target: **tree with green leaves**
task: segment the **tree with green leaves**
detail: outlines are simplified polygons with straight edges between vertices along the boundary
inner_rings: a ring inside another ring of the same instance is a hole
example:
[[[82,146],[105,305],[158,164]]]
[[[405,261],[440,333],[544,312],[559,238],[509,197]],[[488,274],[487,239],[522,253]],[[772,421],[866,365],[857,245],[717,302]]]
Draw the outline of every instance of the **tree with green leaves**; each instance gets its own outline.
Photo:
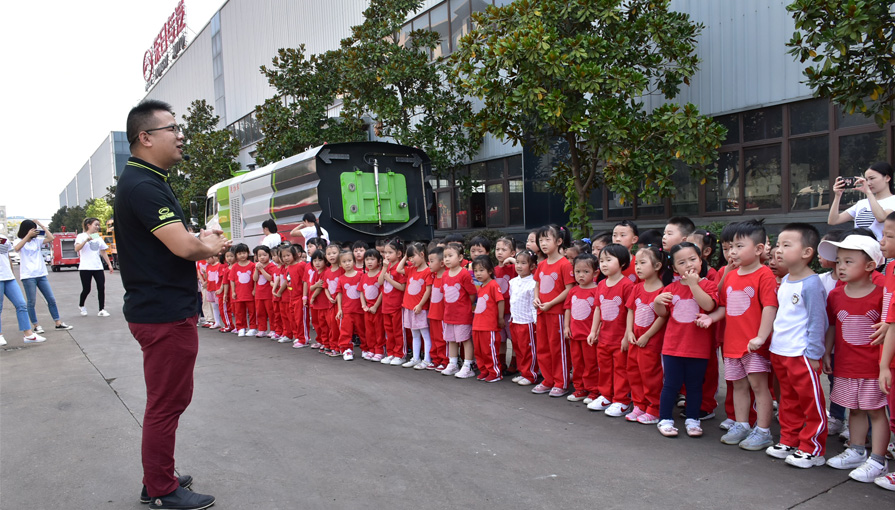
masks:
[[[228,129],[217,129],[219,118],[214,112],[213,107],[204,100],[196,100],[191,103],[187,113],[183,115],[184,153],[189,155],[191,159],[182,161],[173,168],[168,181],[180,203],[182,208],[188,214],[191,201],[198,201],[198,220],[200,225],[204,225],[204,202],[208,188],[212,185],[232,177],[241,168],[236,160],[239,153],[239,142]]]
[[[891,120],[895,101],[895,3],[882,0],[797,0],[786,7],[794,18],[796,31],[787,46],[791,48],[788,52],[802,62],[812,62],[803,72],[807,79],[806,83],[814,90],[816,96],[829,98],[850,114],[857,112],[873,118],[880,127]]]
[[[305,46],[301,45],[297,48],[280,49],[269,67],[264,65],[259,69],[277,93],[256,108],[256,118],[264,137],[258,142],[256,160],[261,166],[284,159],[312,147],[328,143],[359,141],[366,138],[360,117],[343,114],[336,117],[328,117],[328,110],[337,100],[340,84],[340,66],[337,52],[306,56]]]
[[[364,22],[351,28],[351,35],[342,40],[338,55],[344,110],[357,119],[368,115],[376,122],[377,135],[394,139],[397,143],[423,149],[431,159],[433,172],[444,174],[473,157],[481,144],[481,135],[469,131],[473,115],[472,105],[447,78],[451,70],[449,60],[442,56],[430,61],[430,54],[440,43],[438,34],[428,30],[413,30],[406,46],[399,43],[397,35],[409,16],[420,9],[422,2],[418,0],[372,0],[364,13]]]
[[[104,198],[100,197],[98,198],[88,199],[86,202],[87,206],[84,212],[85,217],[91,217],[99,219],[102,226],[104,227],[108,219],[112,217],[113,213],[112,205],[107,202]]]
[[[554,191],[564,194],[571,225],[579,235],[589,234],[590,193],[604,185],[619,195],[620,202],[674,196],[675,161],[689,165],[697,183],[710,177],[707,167],[713,163],[725,131],[691,104],[679,105],[671,102],[697,70],[696,41],[703,27],[691,21],[687,14],[669,11],[669,0],[520,0],[474,14],[475,28],[461,40],[459,49],[452,55],[454,84],[485,103],[473,121],[476,129],[526,145],[534,154],[545,154],[559,143],[566,146],[548,182]],[[649,111],[643,101],[653,95],[667,102]]]
[[[61,232],[64,226],[67,232],[78,232],[82,230],[82,225],[83,221],[87,216],[85,209],[81,206],[70,207],[62,206],[54,213],[48,226],[51,232]]]

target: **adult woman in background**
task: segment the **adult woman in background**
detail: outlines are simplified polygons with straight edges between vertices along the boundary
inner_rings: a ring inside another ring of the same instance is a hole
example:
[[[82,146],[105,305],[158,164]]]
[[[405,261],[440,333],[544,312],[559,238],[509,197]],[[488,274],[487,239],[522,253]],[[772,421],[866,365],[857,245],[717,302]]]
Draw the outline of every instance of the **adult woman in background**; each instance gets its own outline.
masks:
[[[9,251],[13,248],[11,243],[5,235],[0,234],[0,317],[2,317],[3,295],[10,299],[16,309],[16,315],[19,327],[24,332],[24,343],[35,343],[44,342],[45,338],[35,333],[31,328],[27,311],[27,306],[17,281],[12,271],[8,255]],[[0,322],[0,346],[5,346],[7,342],[2,333],[2,322]]]
[[[97,218],[86,218],[83,223],[84,231],[75,238],[75,249],[80,255],[79,271],[82,287],[79,304],[80,314],[85,317],[87,313],[85,305],[86,299],[91,290],[91,279],[96,280],[99,308],[98,316],[105,317],[110,315],[105,309],[105,291],[104,287],[105,279],[101,258],[105,260],[111,275],[113,272],[112,265],[106,252],[108,247],[99,234],[100,222]]]
[[[828,224],[837,225],[853,220],[855,227],[868,227],[874,233],[878,240],[882,237],[883,223],[888,215],[895,210],[895,181],[893,181],[893,168],[888,162],[877,162],[865,170],[863,177],[857,177],[853,185],[855,190],[863,193],[867,196],[845,211],[839,213],[839,205],[842,194],[848,187],[843,177],[837,177],[832,190],[833,194],[828,217]]]
[[[291,236],[304,238],[305,245],[308,240],[318,237],[320,237],[326,240],[328,245],[330,241],[328,232],[319,225],[319,221],[315,214],[311,213],[305,213],[300,223],[290,232]]]
[[[42,252],[43,245],[53,242],[54,237],[39,220],[32,221],[27,219],[21,222],[17,236],[20,240],[13,248],[20,253],[20,277],[25,290],[27,302],[27,309],[33,331],[37,333],[44,333],[43,328],[39,325],[36,313],[36,307],[37,291],[39,290],[46,300],[51,316],[55,322],[55,330],[67,330],[72,328],[61,321],[54,295],[48,280],[48,274],[46,264]],[[38,226],[44,233],[46,237],[41,237]]]

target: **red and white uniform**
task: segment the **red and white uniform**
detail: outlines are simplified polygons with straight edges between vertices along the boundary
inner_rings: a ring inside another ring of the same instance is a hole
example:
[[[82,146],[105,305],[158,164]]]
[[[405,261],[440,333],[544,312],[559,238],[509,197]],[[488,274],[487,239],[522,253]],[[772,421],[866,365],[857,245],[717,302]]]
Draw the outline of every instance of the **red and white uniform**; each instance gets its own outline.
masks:
[[[512,347],[516,361],[517,367],[523,377],[532,382],[537,382],[539,372],[537,358],[536,322],[537,314],[533,303],[534,299],[535,283],[533,276],[529,275],[525,277],[517,276],[510,281],[510,300],[512,304],[512,314],[510,328],[510,333],[512,341]]]
[[[748,342],[757,336],[761,322],[763,309],[769,306],[778,307],[776,278],[769,267],[762,265],[757,270],[745,275],[741,274],[739,269],[726,275],[723,287],[719,292],[719,305],[725,307],[725,330],[722,350],[725,366],[725,378],[730,381],[742,379],[750,373],[761,372],[770,372],[770,358],[769,351],[770,341],[766,341],[762,348],[752,354],[748,350]]]
[[[382,287],[383,296],[382,311],[384,322],[384,329],[386,337],[386,355],[403,358],[407,355],[407,344],[403,321],[402,305],[404,292],[391,284],[388,280],[384,280]],[[395,282],[403,285],[406,284],[406,276],[397,271],[397,262],[384,269]]]
[[[338,291],[339,277],[345,273],[339,266],[326,268],[323,277],[325,282],[324,289],[334,300]],[[324,342],[327,348],[334,350],[339,350],[340,327],[339,322],[335,318],[335,309],[330,316],[329,330],[330,332],[329,342]]]
[[[576,392],[585,391],[594,397],[599,396],[599,373],[596,346],[587,344],[587,338],[591,331],[597,299],[597,286],[586,289],[573,285],[566,298],[563,308],[569,313],[571,338],[570,347],[570,352],[572,364],[572,381]]]
[[[895,260],[886,267],[885,290],[890,297],[888,305],[884,302],[883,313],[884,317],[883,321],[890,324],[895,321],[895,300],[891,299],[892,294],[895,293]],[[895,391],[890,391],[888,397],[888,405],[890,413],[890,431],[895,433]],[[895,379],[895,356],[893,356],[889,366],[894,381]],[[879,353],[882,355],[882,348]]]
[[[687,286],[679,282],[673,282],[664,288],[662,292],[670,292],[672,296],[672,302],[667,308],[669,313],[665,331],[662,353],[664,355],[704,359],[709,359],[714,345],[714,338],[711,330],[698,327],[695,323],[698,314],[711,312],[713,310],[702,310],[694,298],[691,289]],[[716,304],[718,299],[718,292],[716,283],[704,278],[697,284]]]
[[[360,334],[364,327],[364,320],[363,311],[360,299],[361,291],[361,281],[364,275],[363,273],[356,271],[350,276],[346,274],[341,275],[339,279],[339,287],[337,292],[340,297],[342,316],[340,324],[340,334],[339,349],[343,352],[353,349],[352,337],[355,333]]]
[[[430,335],[432,342],[430,353],[431,362],[436,366],[446,366],[449,362],[449,355],[444,337],[442,320],[444,311],[444,296],[442,286],[442,277],[436,274],[432,274],[432,289],[429,302],[428,320]]]
[[[827,298],[827,313],[830,326],[835,328],[835,337],[833,351],[835,360],[833,371],[835,382],[830,394],[831,401],[849,409],[873,410],[885,407],[888,401],[880,390],[878,385],[880,346],[871,345],[870,335],[875,331],[874,326],[881,318],[884,291],[882,287],[875,287],[873,291],[861,298],[848,297],[844,286],[833,289]]]
[[[380,300],[381,292],[381,287],[378,281],[379,274],[377,270],[376,274],[365,273],[361,279],[360,287],[361,293],[368,308],[372,307],[379,302],[379,306],[377,306],[375,311],[369,311],[364,313],[364,322],[365,330],[364,340],[361,347],[362,351],[366,351],[384,355],[386,342],[384,330],[383,315],[380,313],[382,304]]]
[[[256,329],[256,325],[255,306],[253,293],[254,287],[253,275],[255,264],[249,261],[245,266],[237,262],[231,269],[230,274],[230,282],[235,293],[235,297],[233,300],[235,319],[235,324],[237,329]]]
[[[423,304],[422,310],[418,313],[414,313],[414,308],[421,302],[426,290],[432,283],[431,272],[427,266],[423,270],[419,271],[414,267],[407,265],[405,269],[406,285],[402,300],[403,316],[403,328],[414,330],[428,329],[428,325],[427,314],[429,306],[429,301]]]
[[[304,260],[290,267],[290,275],[292,283],[292,304],[294,340],[302,344],[306,344],[310,336],[308,310],[308,304],[305,299],[304,288],[307,276],[307,269],[309,264]],[[292,268],[296,269],[292,273]]]
[[[269,280],[261,271],[260,266],[255,265],[258,267],[258,279],[255,283],[255,303],[257,322],[257,329],[261,331],[273,330],[273,302],[272,281],[273,275]],[[275,264],[269,263],[264,267],[264,271],[270,275],[270,270]],[[270,326],[267,325],[270,321]]]
[[[471,339],[471,327],[473,320],[473,313],[470,295],[476,295],[477,290],[468,271],[461,269],[456,275],[451,276],[450,271],[445,271],[442,276],[442,290],[444,294],[444,305],[443,320],[445,333],[444,337],[446,342],[462,342]]]
[[[309,289],[309,303],[310,319],[316,333],[316,342],[326,347],[331,336],[330,327],[330,315],[334,315],[335,311],[334,306],[327,298],[322,288],[315,298],[313,296],[315,292],[310,290],[310,286],[322,280],[326,268],[319,271],[315,270],[309,275],[308,283]]]
[[[498,322],[499,308],[499,303],[504,302],[504,297],[497,282],[492,279],[477,290],[477,298],[472,325],[472,333],[476,362],[481,372],[480,378],[490,381],[502,378],[501,367],[499,362],[500,338],[499,333],[501,329]]]
[[[627,364],[626,369],[631,391],[632,400],[635,406],[654,416],[659,416],[659,402],[663,381],[663,373],[661,355],[665,329],[664,324],[648,341],[645,347],[639,347],[633,342],[628,348]],[[642,282],[635,285],[631,292],[626,303],[629,313],[633,313],[634,319],[632,330],[636,341],[650,329],[658,318],[654,309],[655,298],[664,290],[660,288],[651,292],[647,291]]]
[[[635,284],[641,281],[636,274],[634,261],[634,257],[632,255],[630,263],[627,269],[623,270],[622,273],[623,277]]]
[[[627,405],[631,402],[629,395],[630,389],[627,377],[627,352],[621,350],[621,343],[624,337],[626,330],[627,311],[626,304],[635,284],[623,276],[615,285],[609,286],[607,278],[601,281],[597,288],[596,303],[600,316],[600,324],[597,347],[597,361],[599,365],[599,390],[601,395],[615,403],[621,403]]]
[[[562,322],[563,312],[562,302],[545,311],[538,310],[537,331],[537,351],[538,361],[544,380],[544,386],[559,388],[565,391],[569,388],[570,354],[569,343],[564,339]],[[566,258],[562,257],[552,263],[545,259],[539,264],[534,274],[534,278],[538,285],[538,297],[542,303],[547,303],[557,298],[566,290],[566,286],[575,283],[572,265]]]
[[[271,325],[271,330],[277,335],[281,334],[282,328],[281,308],[280,310],[281,297],[276,296],[276,292],[280,284],[281,268],[279,265],[271,262],[266,267],[267,272],[271,275],[272,297],[272,311],[270,319]]]
[[[494,279],[497,283],[504,297],[505,305],[505,328],[503,332],[509,338],[509,325],[511,321],[510,289],[509,282],[518,275],[514,265],[506,265],[504,266],[494,266]]]

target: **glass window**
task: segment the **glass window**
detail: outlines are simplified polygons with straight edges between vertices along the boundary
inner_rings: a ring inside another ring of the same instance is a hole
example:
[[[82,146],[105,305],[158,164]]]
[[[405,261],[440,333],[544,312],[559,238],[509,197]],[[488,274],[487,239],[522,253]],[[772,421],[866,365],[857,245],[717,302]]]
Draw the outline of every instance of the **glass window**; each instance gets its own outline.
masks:
[[[470,166],[470,178],[474,180],[484,180],[486,177],[486,163],[475,163]]]
[[[450,51],[448,42],[450,35],[448,19],[448,11],[447,2],[445,2],[430,11],[431,30],[440,35],[440,45],[435,48],[433,52],[433,57],[436,58],[447,55]]]
[[[663,198],[659,197],[653,197],[649,199],[638,198],[637,217],[665,216],[665,202]]]
[[[743,113],[744,137],[745,142],[782,137],[782,106],[776,106]]]
[[[740,175],[738,151],[721,152],[716,167],[715,178],[707,180],[706,187],[706,212],[732,212],[739,211],[740,196],[739,198]]]
[[[408,24],[403,25],[399,34],[398,39],[398,44],[405,48],[409,45],[410,39],[410,33],[412,29],[411,23],[406,23]]]
[[[460,38],[469,32],[470,18],[470,9],[469,0],[451,0],[450,4],[451,14],[451,37],[453,50],[456,50]]]
[[[486,163],[487,168],[486,172],[487,176],[487,180],[492,180],[503,179],[504,177],[505,159],[497,159],[495,160],[491,160]]]
[[[845,177],[862,176],[868,167],[876,161],[886,161],[886,138],[884,130],[875,132],[839,137],[839,175]],[[845,191],[842,196],[840,203],[841,208],[849,207],[861,199],[865,198],[865,194],[855,191]]]
[[[524,185],[521,179],[508,181],[508,196],[509,210],[507,225],[520,225],[524,224],[524,204],[523,191]]]
[[[607,204],[608,210],[608,218],[629,218],[633,217],[633,200],[622,200],[617,194],[610,190],[608,192],[608,200]]]
[[[813,100],[796,103],[790,106],[790,134],[794,135],[828,130],[828,112],[829,102],[825,99],[815,99]]]
[[[744,159],[745,207],[746,211],[764,209],[781,209],[781,184],[782,180],[781,161],[781,145],[744,149]]]
[[[513,2],[515,0],[494,0],[494,5],[498,7],[501,7],[509,4]]]
[[[726,137],[722,143],[724,145],[739,143],[740,139],[739,121],[739,117],[736,113],[732,115],[728,115],[714,118],[715,122],[719,123],[727,129],[727,133]]]
[[[676,169],[672,177],[676,191],[675,195],[671,200],[671,214],[689,216],[698,214],[699,210],[698,198],[699,194],[698,183],[693,183],[689,166],[679,161],[675,161],[674,165]]]
[[[522,155],[515,155],[517,156],[512,156],[507,159],[508,175],[509,177],[522,176]]]
[[[874,121],[873,117],[864,116],[861,112],[857,111],[853,114],[849,114],[837,105],[835,108],[836,112],[837,124],[838,128],[843,128],[867,125],[873,123]],[[865,99],[865,103],[871,103],[870,99]]]
[[[451,220],[453,215],[452,208],[451,191],[448,190],[437,193],[437,228],[442,229],[448,229],[452,228]]]
[[[827,135],[795,140],[790,141],[790,160],[791,210],[806,210],[829,209],[829,139]]]
[[[412,21],[412,31],[421,30],[429,30],[429,20],[428,13],[424,13],[424,14],[418,17]]]
[[[506,224],[506,214],[504,202],[504,185],[502,184],[492,184],[487,186],[486,201],[486,222],[487,226],[502,226]]]
[[[471,223],[470,221],[469,196],[462,193],[462,190],[457,190],[455,204],[456,228],[461,229],[470,228]]]

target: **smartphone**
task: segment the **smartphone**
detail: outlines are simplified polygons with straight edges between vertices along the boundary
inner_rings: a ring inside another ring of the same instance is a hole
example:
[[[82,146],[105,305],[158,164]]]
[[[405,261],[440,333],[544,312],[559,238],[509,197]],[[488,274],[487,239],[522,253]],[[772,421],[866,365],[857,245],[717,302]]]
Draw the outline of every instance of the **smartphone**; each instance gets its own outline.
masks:
[[[46,231],[44,230],[38,230],[37,233],[38,236],[44,236],[46,235]]]
[[[845,188],[854,188],[857,182],[858,177],[842,177],[840,178]]]

